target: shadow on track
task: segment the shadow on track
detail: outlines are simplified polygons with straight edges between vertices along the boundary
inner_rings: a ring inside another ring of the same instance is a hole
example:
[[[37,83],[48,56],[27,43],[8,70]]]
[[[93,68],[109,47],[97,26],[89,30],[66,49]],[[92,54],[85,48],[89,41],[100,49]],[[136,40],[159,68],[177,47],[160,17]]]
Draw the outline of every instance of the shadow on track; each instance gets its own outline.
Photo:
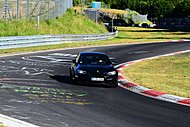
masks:
[[[52,79],[57,81],[63,83],[76,86],[80,86],[93,87],[109,88],[113,88],[110,86],[108,86],[104,84],[90,83],[91,84],[87,83],[77,82],[73,82],[70,78],[70,76],[62,75],[53,75],[55,76],[50,76],[51,79],[52,77]]]

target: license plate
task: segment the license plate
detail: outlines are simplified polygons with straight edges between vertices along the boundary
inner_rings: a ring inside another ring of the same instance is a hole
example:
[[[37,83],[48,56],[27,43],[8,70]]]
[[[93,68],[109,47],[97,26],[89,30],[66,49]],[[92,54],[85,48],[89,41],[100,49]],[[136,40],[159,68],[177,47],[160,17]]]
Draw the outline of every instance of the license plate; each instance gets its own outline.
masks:
[[[92,81],[104,81],[104,78],[96,78],[92,77],[91,80]]]

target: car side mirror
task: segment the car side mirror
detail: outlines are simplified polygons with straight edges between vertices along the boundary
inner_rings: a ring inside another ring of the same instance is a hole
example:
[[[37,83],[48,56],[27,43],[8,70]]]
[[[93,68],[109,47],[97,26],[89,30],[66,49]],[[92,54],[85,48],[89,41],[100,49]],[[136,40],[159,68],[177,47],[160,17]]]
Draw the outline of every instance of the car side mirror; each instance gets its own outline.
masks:
[[[112,57],[109,58],[113,66],[114,64],[114,66],[117,65],[116,58]]]
[[[116,65],[118,63],[115,61],[111,61],[112,65]]]

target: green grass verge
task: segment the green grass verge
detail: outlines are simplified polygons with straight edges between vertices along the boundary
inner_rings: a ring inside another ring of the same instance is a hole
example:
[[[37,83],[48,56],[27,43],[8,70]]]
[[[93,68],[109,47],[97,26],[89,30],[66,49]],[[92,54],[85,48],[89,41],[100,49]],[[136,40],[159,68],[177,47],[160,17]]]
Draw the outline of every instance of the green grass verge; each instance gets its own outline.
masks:
[[[101,25],[95,23],[86,17],[78,14],[75,14],[73,10],[68,10],[66,14],[62,17],[60,17],[56,19],[52,19],[44,21],[40,21],[40,29],[37,28],[37,24],[36,20],[29,20],[23,19],[16,21],[17,20],[9,21],[5,22],[4,20],[0,20],[0,36],[19,36],[32,35],[55,34],[83,34],[102,33],[106,33],[107,31],[104,25],[103,24],[99,24]]]
[[[187,54],[183,54],[174,56],[164,57],[152,60],[141,62],[131,65],[123,70],[123,75],[125,75],[129,80],[139,84],[140,85],[153,89],[164,92],[180,96],[186,97],[190,97],[190,53],[185,53]]]
[[[31,52],[45,50],[59,49],[68,48],[78,47],[87,46],[109,45],[114,44],[120,44],[133,43],[152,42],[162,42],[171,40],[176,39],[188,39],[190,35],[190,33],[188,32],[176,31],[170,32],[169,30],[165,29],[146,28],[130,27],[118,27],[119,32],[118,37],[117,37],[113,39],[103,41],[91,42],[86,42],[68,43],[56,45],[50,45],[34,47],[22,48],[12,49],[0,50],[0,55],[5,54],[15,53],[24,52]]]

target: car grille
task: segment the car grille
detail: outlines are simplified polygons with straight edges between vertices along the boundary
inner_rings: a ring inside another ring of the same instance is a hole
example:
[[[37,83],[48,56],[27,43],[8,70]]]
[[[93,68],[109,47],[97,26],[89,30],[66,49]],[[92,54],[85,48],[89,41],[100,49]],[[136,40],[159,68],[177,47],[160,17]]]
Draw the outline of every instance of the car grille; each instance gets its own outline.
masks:
[[[90,75],[92,77],[104,77],[105,73],[100,73],[102,72],[93,71],[95,72],[91,72]]]

